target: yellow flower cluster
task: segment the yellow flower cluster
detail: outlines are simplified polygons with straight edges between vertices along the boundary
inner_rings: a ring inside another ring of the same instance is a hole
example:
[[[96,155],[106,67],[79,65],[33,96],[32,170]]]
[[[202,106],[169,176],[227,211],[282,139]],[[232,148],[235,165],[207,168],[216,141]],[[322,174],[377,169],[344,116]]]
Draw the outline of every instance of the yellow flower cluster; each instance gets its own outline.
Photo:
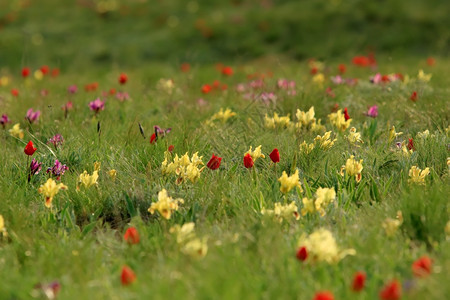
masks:
[[[181,251],[185,254],[194,258],[200,258],[204,257],[207,253],[208,249],[207,242],[207,238],[205,237],[201,239],[197,237],[194,231],[195,227],[195,223],[191,222],[183,224],[183,226],[177,225],[170,228],[170,232],[176,235],[177,244],[181,245]]]
[[[428,174],[429,176],[430,171],[428,167],[423,170],[422,170],[416,166],[412,166],[410,170],[409,171],[409,176],[408,183],[412,183],[421,185],[425,185],[425,178]]]
[[[325,127],[321,124],[321,120],[316,121],[314,107],[312,107],[306,112],[302,111],[298,108],[296,112],[296,117],[298,121],[295,125],[295,128],[299,129],[302,128],[313,131],[314,132],[324,131]]]
[[[402,224],[403,223],[403,219],[402,212],[398,210],[396,219],[388,218],[382,223],[382,227],[383,227],[385,231],[387,236],[390,237],[394,236],[398,229]]]
[[[289,221],[293,216],[297,221],[300,217],[298,211],[298,209],[294,201],[293,201],[289,204],[282,205],[280,202],[275,203],[275,206],[273,210],[264,208],[261,210],[261,214],[270,216],[274,216],[281,224],[284,220]]]
[[[17,123],[10,129],[9,130],[10,135],[20,139],[23,139],[24,135],[24,133],[22,129],[20,127],[20,123]]]
[[[158,81],[157,85],[157,89],[161,90],[165,92],[170,95],[171,93],[172,95],[173,90],[175,87],[174,81],[171,79],[166,79],[162,78]]]
[[[252,158],[253,162],[257,162],[255,161],[259,158],[265,158],[265,156],[266,155],[262,154],[261,145],[259,145],[259,146],[254,149],[256,150],[252,150],[252,146],[251,145],[249,149],[244,155],[244,156],[249,153]]]
[[[282,175],[278,180],[281,184],[280,191],[285,194],[287,193],[295,187],[298,187],[300,190],[300,192],[303,192],[299,179],[298,169],[296,169],[295,173],[292,175],[288,177],[286,172],[284,170],[282,174]]]
[[[190,159],[187,151],[183,156],[179,157],[177,153],[172,162],[169,162],[171,155],[167,150],[164,154],[165,158],[161,166],[161,170],[163,174],[176,174],[178,177],[177,181],[177,185],[186,180],[190,180],[191,182],[195,182],[199,178],[201,173],[204,168],[199,168],[200,165],[203,165],[202,158],[198,156],[198,152],[194,153]]]
[[[92,175],[89,175],[86,170],[81,174],[79,176],[79,184],[81,184],[86,188],[88,188],[94,185],[97,185],[98,183],[97,181],[99,176],[97,170],[93,171]]]
[[[321,149],[326,150],[330,149],[334,144],[337,140],[337,139],[332,140],[331,137],[331,131],[327,131],[323,136],[318,135],[314,140],[315,143],[318,144]]]
[[[303,141],[302,145],[301,143],[300,146],[300,152],[303,153],[307,154],[311,153],[314,148],[315,147],[313,143],[309,144],[305,142],[307,141]]]
[[[271,118],[266,114],[264,119],[265,123],[265,127],[270,129],[281,128],[283,129],[292,127],[292,125],[289,114],[285,116],[281,116],[281,117],[276,113],[273,114],[275,115]]]
[[[59,190],[63,189],[63,190],[68,188],[67,186],[61,183],[57,184],[56,183],[52,178],[49,178],[46,182],[46,183],[40,186],[38,190],[38,193],[43,194],[45,198],[45,206],[49,208],[51,207],[53,198],[59,191]]]
[[[177,211],[180,203],[184,203],[184,200],[179,198],[178,199],[174,199],[168,196],[167,190],[163,189],[158,194],[158,201],[151,204],[150,208],[147,210],[152,214],[154,214],[156,210],[157,211],[166,219],[170,219],[173,211]]]
[[[350,249],[340,250],[331,232],[323,228],[318,229],[308,236],[304,234],[300,237],[298,245],[306,248],[308,253],[308,257],[311,257],[311,262],[319,262],[336,263],[348,255],[355,255],[356,253],[355,249]]]
[[[7,237],[8,236],[4,221],[4,219],[2,215],[0,215],[0,233],[3,237]]]
[[[216,120],[223,122],[221,123],[226,123],[230,118],[236,115],[236,113],[231,111],[231,109],[230,108],[226,108],[224,111],[222,107],[219,111],[220,112],[215,113],[210,119],[206,121],[206,125],[210,126],[213,125],[213,121],[217,121]]]
[[[363,162],[362,158],[359,162],[355,160],[353,155],[348,159],[347,160],[345,166],[342,166],[340,172],[341,176],[344,176],[344,169],[348,176],[355,176],[356,180],[356,182],[360,182],[360,181],[362,177],[361,173],[363,168],[362,164]]]
[[[344,131],[349,127],[352,120],[353,119],[349,119],[346,121],[341,109],[336,112],[328,115],[329,120],[334,127],[341,131]]]
[[[395,140],[394,139],[403,134],[403,132],[396,132],[395,127],[396,126],[392,126],[389,132],[388,142],[390,143]]]
[[[117,171],[115,169],[111,169],[111,170],[107,172],[110,177],[112,181],[115,181],[117,175]]]
[[[417,77],[418,80],[425,82],[429,82],[432,76],[432,74],[428,74],[424,73],[423,69],[419,70]]]
[[[358,146],[360,146],[356,144],[358,143],[363,143],[362,139],[361,138],[361,134],[358,132],[357,132],[355,127],[351,127],[349,131],[349,133],[346,137],[346,138],[350,143],[355,145]]]
[[[322,216],[326,215],[325,209],[329,204],[334,202],[336,195],[334,188],[319,188],[316,192],[315,199],[310,199],[306,197],[302,199],[303,205],[301,211],[302,217],[308,213],[314,213],[316,210]]]

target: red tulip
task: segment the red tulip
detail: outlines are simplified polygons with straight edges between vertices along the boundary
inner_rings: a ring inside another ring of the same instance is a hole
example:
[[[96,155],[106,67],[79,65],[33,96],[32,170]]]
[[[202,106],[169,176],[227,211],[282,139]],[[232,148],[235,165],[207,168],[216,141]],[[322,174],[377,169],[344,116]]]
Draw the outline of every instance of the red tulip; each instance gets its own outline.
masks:
[[[157,137],[155,133],[153,133],[150,138],[150,144],[154,144],[156,141]]]
[[[269,155],[271,159],[274,163],[276,163],[280,162],[280,156],[279,152],[277,148],[275,148]]]
[[[349,114],[348,113],[347,108],[344,108],[344,115],[345,121],[349,120],[350,118]]]
[[[174,150],[174,145],[171,145],[168,147],[168,151],[171,152]]]
[[[254,162],[250,154],[246,154],[243,159],[245,168],[252,168],[254,164]]]
[[[30,69],[28,67],[24,67],[22,70],[22,77],[24,77],[24,78],[29,76],[30,73]]]
[[[416,91],[413,91],[410,97],[410,101],[411,100],[414,102],[416,102],[418,97],[418,95]]]
[[[340,74],[344,74],[346,71],[346,65],[344,64],[339,64],[338,69]]]
[[[212,87],[208,84],[204,84],[206,85],[203,85],[201,89],[202,93],[206,94],[210,92],[212,89]]]
[[[413,150],[413,151],[415,150],[414,143],[413,139],[411,138],[409,139],[408,140],[408,147],[407,145],[408,150]]]
[[[121,85],[122,83],[122,85],[126,83],[128,79],[127,75],[125,73],[121,73],[118,80]]]
[[[304,261],[307,259],[308,255],[308,253],[306,247],[305,248],[304,246],[299,248],[296,254],[297,259],[303,262]]]
[[[221,71],[223,75],[228,76],[234,75],[233,74],[233,70],[230,66],[226,66],[224,67],[223,67]]]
[[[128,285],[132,283],[136,280],[136,276],[134,272],[126,265],[122,267],[121,277],[121,281],[122,285]]]
[[[16,97],[19,95],[19,90],[17,89],[12,89],[11,92],[12,95]]]
[[[412,264],[412,269],[414,276],[419,277],[425,277],[429,275],[430,275],[432,268],[432,260],[427,256],[423,256],[418,259]]]
[[[399,300],[401,297],[402,292],[400,283],[396,280],[393,280],[383,287],[379,294],[380,299],[385,300]]]
[[[358,292],[364,289],[366,277],[366,274],[363,272],[360,271],[356,272],[353,279],[352,288],[353,291]]]
[[[34,148],[32,141],[29,141],[27,145],[26,145],[24,149],[24,153],[29,156],[32,156],[37,149],[38,148]]]
[[[314,297],[313,300],[334,300],[334,297],[332,293],[328,291],[320,291],[322,292],[317,292]]]
[[[46,65],[45,65],[41,67],[40,70],[41,71],[43,75],[45,75],[49,72],[50,68]]]
[[[207,167],[212,170],[214,170],[219,169],[222,158],[214,155],[214,153],[211,158],[207,164]]]
[[[139,233],[135,227],[131,227],[127,229],[124,235],[124,239],[127,243],[131,244],[135,244],[139,243],[140,239]]]

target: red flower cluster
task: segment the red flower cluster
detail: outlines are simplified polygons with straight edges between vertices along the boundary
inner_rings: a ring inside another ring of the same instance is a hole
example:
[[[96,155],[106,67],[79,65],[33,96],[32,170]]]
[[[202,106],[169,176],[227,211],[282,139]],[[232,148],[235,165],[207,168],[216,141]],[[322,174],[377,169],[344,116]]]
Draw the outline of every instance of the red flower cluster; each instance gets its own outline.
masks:
[[[355,65],[362,67],[376,66],[376,61],[373,54],[369,54],[368,56],[356,56],[352,59],[352,63]]]
[[[88,92],[91,91],[95,91],[97,89],[99,84],[97,83],[99,82],[95,82],[87,84],[86,84],[84,88],[86,89],[84,90]]]
[[[214,90],[224,90],[228,89],[228,86],[225,84],[220,83],[220,81],[216,80],[211,84],[204,84],[201,89],[202,93],[205,94],[209,93]]]

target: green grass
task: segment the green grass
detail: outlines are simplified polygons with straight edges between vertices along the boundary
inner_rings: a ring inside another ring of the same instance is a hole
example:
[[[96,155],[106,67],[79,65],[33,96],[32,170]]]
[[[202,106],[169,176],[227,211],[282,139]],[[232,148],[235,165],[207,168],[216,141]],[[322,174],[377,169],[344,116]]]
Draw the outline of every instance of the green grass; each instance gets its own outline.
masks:
[[[337,299],[376,299],[381,288],[388,280],[396,278],[404,283],[413,279],[414,287],[404,292],[408,299],[443,299],[450,291],[447,284],[450,266],[449,245],[444,229],[449,219],[449,170],[447,164],[449,137],[448,133],[449,59],[438,58],[435,67],[426,66],[424,59],[409,57],[388,60],[381,56],[378,69],[383,73],[398,71],[415,79],[418,69],[434,74],[429,84],[412,80],[408,84],[371,85],[367,80],[375,71],[350,66],[346,76],[361,78],[355,87],[332,86],[337,98],[328,98],[324,92],[333,71],[328,71],[323,88],[313,84],[306,64],[271,59],[234,66],[235,75],[225,78],[212,66],[195,66],[187,75],[163,63],[128,70],[129,82],[123,87],[117,84],[119,69],[94,68],[83,73],[63,73],[58,77],[24,81],[17,70],[10,76],[11,85],[0,87],[0,113],[7,113],[13,122],[1,130],[0,183],[1,196],[0,211],[9,236],[0,240],[0,299],[27,299],[39,296],[35,284],[58,280],[61,284],[60,299],[143,299],[147,298],[230,299],[262,299],[287,298],[312,299],[315,291],[331,290]],[[294,122],[297,108],[305,111],[315,106],[316,116],[337,139],[335,146],[326,151],[316,149],[309,155],[299,152],[299,145],[305,140],[311,144],[318,133],[264,128],[264,114],[289,114]],[[353,248],[358,253],[335,264],[300,262],[295,257],[300,236],[322,227],[332,232],[340,248]],[[174,154],[199,152],[205,164],[213,153],[223,158],[220,169],[215,171],[205,168],[197,182],[176,185],[174,175],[162,176],[160,168],[168,145],[174,145]],[[307,191],[308,186],[313,194],[318,187],[335,188],[337,200],[326,208],[326,216],[308,215],[280,223],[260,213],[262,206],[271,210],[276,202],[294,201],[300,210]],[[246,74],[273,71],[274,76],[266,80],[266,91],[274,91],[278,97],[277,103],[269,106],[247,100],[233,88],[239,83],[247,82]],[[193,259],[182,252],[169,228],[195,221],[197,237],[208,237],[208,254],[202,259]],[[52,166],[55,157],[70,168],[60,180],[69,187],[55,196],[52,209],[46,208],[38,189],[47,179],[45,168]],[[359,147],[351,146],[345,139],[329,122],[327,116],[335,103],[348,108],[352,123],[362,135],[364,144]],[[185,202],[169,221],[158,213],[151,215],[147,210],[164,187],[173,198],[183,198]],[[104,109],[94,118],[87,104],[112,87],[129,92],[132,100],[121,102],[109,96]],[[44,163],[43,170],[28,183],[25,168],[27,159],[22,148],[31,139],[38,149],[33,157]],[[393,125],[404,134],[395,141],[413,138],[416,150],[409,156],[402,155],[387,139],[389,128]],[[298,167],[304,193],[292,191],[283,197],[278,180],[283,170],[291,175]],[[352,154],[363,161],[362,182],[339,175],[340,168]],[[414,279],[411,269],[412,262],[424,254],[433,258],[433,273],[425,279]],[[78,177],[85,169],[92,174],[94,161],[102,163],[97,187],[77,189]],[[255,172],[245,169],[241,160],[249,147],[260,145],[266,157],[255,162]],[[431,168],[424,187],[408,184],[408,172],[412,165]],[[227,122],[208,127],[204,123],[221,108],[229,107],[238,114]],[[404,221],[394,236],[388,238],[382,226],[386,218],[395,218],[397,210],[402,210]],[[367,286],[360,295],[350,291],[352,275],[359,270],[367,272]],[[125,263],[137,274],[137,282],[127,287],[120,285],[120,271]],[[202,95],[199,88],[215,79],[228,84],[228,90]],[[296,97],[275,88],[278,77],[296,80]],[[135,226],[142,237],[139,244],[130,246],[122,238],[128,226]],[[173,130],[153,146],[149,142],[153,124]],[[29,125],[23,119],[29,106],[42,111],[39,123]],[[172,78],[176,85],[171,94],[156,87],[158,78]],[[56,133],[62,134],[66,142],[57,150],[47,146],[46,141]],[[17,122],[26,131],[24,139],[15,139],[7,132]],[[363,115],[368,105],[379,105],[379,116],[374,120]],[[275,169],[268,156],[274,147],[280,150],[281,160]],[[75,106],[66,119],[60,108],[69,98]],[[97,92],[84,92],[83,85],[94,81],[100,82]],[[416,134],[427,129],[435,136],[422,140]],[[78,84],[79,92],[68,96],[67,86]],[[413,103],[409,98],[413,90],[419,90],[419,100]],[[113,182],[106,173],[112,169],[117,169],[117,179]],[[9,93],[12,87],[19,88],[20,96],[16,99]],[[202,107],[196,103],[201,96],[209,105]],[[338,62],[330,61],[325,64],[335,71]],[[41,89],[49,90],[49,96],[40,96]],[[145,140],[140,134],[138,124],[144,128]],[[96,133],[100,121],[102,134]]]

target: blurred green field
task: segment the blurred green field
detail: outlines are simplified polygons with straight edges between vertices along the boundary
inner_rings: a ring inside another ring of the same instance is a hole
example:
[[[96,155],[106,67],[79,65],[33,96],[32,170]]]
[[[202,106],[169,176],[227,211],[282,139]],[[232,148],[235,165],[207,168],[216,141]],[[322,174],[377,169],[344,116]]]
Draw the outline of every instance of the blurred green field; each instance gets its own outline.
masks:
[[[335,57],[346,58],[370,52],[378,54],[398,57],[407,56],[448,56],[450,47],[450,3],[445,0],[410,0],[370,1],[354,0],[276,1],[235,0],[227,1],[205,0],[179,1],[174,0],[160,1],[134,0],[125,1],[113,0],[42,0],[38,1],[22,0],[1,0],[0,5],[0,66],[17,68],[25,65],[36,66],[44,64],[65,68],[82,68],[117,65],[123,67],[137,67],[149,61],[163,61],[170,64],[178,64],[184,61],[193,63],[230,62],[242,62],[259,57],[276,54],[299,60],[313,57],[322,59]]]

